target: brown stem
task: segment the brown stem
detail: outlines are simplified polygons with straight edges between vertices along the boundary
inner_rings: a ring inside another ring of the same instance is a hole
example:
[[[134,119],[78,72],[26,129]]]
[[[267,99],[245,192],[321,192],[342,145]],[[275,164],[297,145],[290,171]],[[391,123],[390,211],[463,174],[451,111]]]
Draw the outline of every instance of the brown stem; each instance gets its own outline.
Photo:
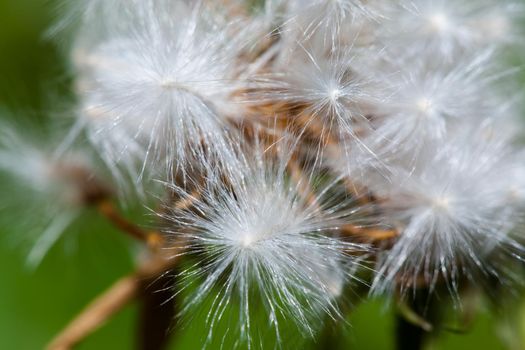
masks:
[[[201,195],[201,192],[198,188],[197,190],[193,190],[189,196],[188,197],[179,199],[174,205],[174,208],[180,210],[185,210],[189,208],[199,199]]]
[[[100,213],[107,218],[118,228],[135,238],[147,242],[150,247],[154,248],[152,257],[148,260],[132,274],[119,280],[109,289],[96,299],[77,316],[59,335],[54,338],[47,348],[49,350],[69,350],[92,333],[111,317],[132,301],[141,296],[143,291],[156,279],[163,276],[175,267],[184,248],[184,242],[179,242],[167,248],[161,249],[166,242],[159,232],[146,232],[124,218],[117,211],[111,201],[106,199],[98,202],[97,207]],[[193,203],[189,200],[182,200],[174,204],[179,208],[185,208]]]
[[[410,301],[406,301],[399,300],[396,321],[396,349],[403,350],[416,350],[425,349],[428,341],[431,336],[435,335],[435,329],[434,325],[439,324],[440,314],[437,312],[442,302],[434,298],[428,299],[428,289],[422,289],[417,292]]]
[[[104,323],[108,319],[131,301],[136,295],[139,283],[133,274],[118,281],[107,291],[95,300],[48,345],[47,349],[52,350],[64,350],[71,349],[78,343],[85,338]]]
[[[176,326],[176,321],[177,303],[172,288],[175,282],[175,277],[171,274],[163,274],[162,276],[154,278],[147,283],[147,287],[143,289],[140,298],[139,317],[137,331],[137,350],[163,350],[167,348]]]
[[[386,229],[369,228],[352,225],[345,225],[342,229],[343,232],[349,235],[359,236],[373,241],[380,241],[389,239],[394,238],[398,236],[398,232],[396,230]]]
[[[306,113],[301,113],[294,121],[298,126],[308,134],[313,137],[313,140],[315,140],[325,147],[328,146],[338,145],[339,143],[338,139],[334,136],[330,128],[325,125],[317,120],[316,116]]]
[[[151,248],[159,248],[163,243],[163,238],[160,233],[153,231],[146,231],[124,218],[118,211],[110,200],[102,200],[97,205],[97,209],[101,215],[108,219],[115,227],[134,238],[147,243]]]
[[[49,350],[69,350],[92,333],[116,313],[140,295],[145,283],[157,277],[162,275],[174,267],[178,259],[179,248],[170,249],[169,254],[157,255],[143,265],[134,273],[117,281],[113,286],[95,300],[82,312],[57,336],[50,343],[47,348]]]

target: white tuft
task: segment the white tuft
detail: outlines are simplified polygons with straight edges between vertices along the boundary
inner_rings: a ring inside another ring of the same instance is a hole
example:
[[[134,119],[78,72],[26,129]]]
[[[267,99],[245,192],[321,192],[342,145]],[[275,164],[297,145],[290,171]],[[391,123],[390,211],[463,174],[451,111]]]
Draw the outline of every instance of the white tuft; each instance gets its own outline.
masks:
[[[189,5],[182,1],[133,3],[127,8],[132,26],[124,30],[112,32],[101,40],[92,48],[77,48],[76,63],[80,73],[78,84],[81,100],[81,123],[86,125],[90,139],[109,165],[115,169],[123,168],[138,177],[146,172],[158,173],[161,168],[170,174],[175,167],[184,168],[189,158],[196,155],[220,156],[223,149],[224,135],[228,116],[237,112],[237,106],[232,102],[231,95],[243,86],[236,79],[242,70],[237,58],[247,43],[247,29],[235,22],[227,24],[213,17],[200,2]]]
[[[220,319],[228,305],[237,300],[240,307],[241,337],[251,342],[252,324],[254,300],[261,300],[266,309],[267,318],[279,337],[279,320],[283,318],[293,320],[299,328],[309,334],[313,334],[325,314],[335,318],[339,315],[335,299],[341,295],[343,286],[351,279],[359,260],[351,254],[365,247],[349,243],[337,237],[338,228],[344,223],[359,222],[360,209],[351,199],[337,196],[336,184],[331,182],[313,190],[316,197],[308,199],[304,189],[311,186],[314,179],[306,176],[298,182],[293,182],[287,170],[290,160],[289,151],[275,150],[280,147],[289,148],[290,144],[270,147],[264,154],[259,148],[249,154],[240,153],[235,165],[220,172],[213,169],[207,169],[204,184],[196,186],[198,196],[172,184],[172,189],[183,199],[194,199],[194,209],[180,209],[172,208],[165,218],[174,225],[168,230],[174,239],[188,241],[189,254],[199,254],[202,260],[196,268],[203,279],[195,295],[191,295],[184,308],[186,312],[199,303],[214,289],[218,292],[208,316],[208,321],[212,325]],[[187,277],[191,274],[191,270],[182,275]]]
[[[462,132],[435,151],[430,147],[420,155],[415,162],[400,162],[392,166],[389,178],[369,183],[370,187],[381,200],[381,206],[386,218],[399,228],[400,235],[391,248],[383,253],[378,263],[378,271],[372,289],[377,293],[398,289],[402,292],[417,288],[422,282],[432,290],[438,282],[445,280],[453,295],[458,293],[458,280],[463,277],[471,278],[477,274],[498,276],[499,268],[491,263],[490,255],[495,249],[523,250],[509,235],[517,223],[517,206],[511,203],[509,180],[501,174],[510,174],[516,167],[512,148],[498,140],[487,140],[477,132]]]

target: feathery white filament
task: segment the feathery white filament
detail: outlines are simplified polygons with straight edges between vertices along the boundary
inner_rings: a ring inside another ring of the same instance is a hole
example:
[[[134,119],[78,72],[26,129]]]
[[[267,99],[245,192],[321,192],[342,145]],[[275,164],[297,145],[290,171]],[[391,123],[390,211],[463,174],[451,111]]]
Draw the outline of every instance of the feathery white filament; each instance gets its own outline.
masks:
[[[383,254],[373,287],[376,292],[383,292],[398,288],[402,291],[416,287],[419,277],[432,289],[440,278],[447,281],[452,292],[457,293],[457,280],[463,275],[471,276],[480,273],[496,275],[498,268],[491,266],[489,254],[498,247],[504,247],[519,251],[523,249],[507,235],[517,225],[515,207],[509,205],[508,179],[501,179],[501,174],[509,172],[516,166],[510,161],[511,152],[504,143],[480,139],[478,133],[462,133],[453,140],[441,147],[438,152],[420,156],[411,169],[401,165],[395,166],[389,179],[370,184],[372,191],[385,200],[382,205],[387,219],[391,220],[400,227],[400,236],[392,248]]]
[[[393,66],[385,65],[378,73],[377,80],[381,81],[391,92],[388,98],[378,100],[371,108],[375,117],[373,137],[384,142],[391,149],[418,151],[426,142],[443,141],[449,136],[451,130],[468,127],[493,116],[500,107],[495,96],[494,82],[498,77],[491,72],[491,52],[486,52],[472,59],[459,60],[452,66],[445,64],[435,64],[432,57],[423,56],[415,60],[404,61]]]
[[[228,113],[235,113],[235,105],[229,102],[232,93],[241,86],[235,79],[243,68],[237,64],[238,57],[246,42],[246,29],[235,23],[224,25],[213,18],[199,2],[190,6],[181,1],[155,1],[141,4],[132,3],[128,9],[131,19],[139,18],[131,28],[111,33],[93,48],[82,51],[77,48],[77,64],[80,71],[79,87],[83,102],[82,116],[93,144],[101,150],[101,154],[110,166],[116,167],[121,166],[133,174],[141,174],[145,171],[162,167],[170,172],[174,166],[183,167],[192,154],[222,155],[224,130]]]
[[[268,99],[287,102],[292,105],[304,105],[305,111],[298,118],[306,118],[307,124],[311,122],[323,126],[325,130],[343,138],[348,137],[356,137],[356,125],[368,123],[361,110],[361,106],[371,104],[380,97],[376,93],[382,89],[374,90],[374,82],[362,76],[352,69],[353,56],[350,49],[342,52],[326,54],[316,50],[311,52],[303,48],[302,55],[297,53],[284,66],[289,67],[286,73],[273,77],[270,86],[278,92],[268,94]]]
[[[201,254],[202,261],[198,268],[204,280],[183,309],[187,310],[200,303],[212,288],[218,288],[220,296],[214,297],[213,308],[209,315],[209,320],[212,324],[220,318],[228,304],[238,296],[241,310],[241,337],[250,340],[251,295],[258,294],[267,310],[269,321],[279,336],[278,320],[284,317],[295,321],[299,328],[311,334],[316,328],[315,320],[321,319],[325,313],[335,318],[338,314],[335,298],[341,293],[343,285],[350,279],[358,260],[350,255],[354,251],[366,248],[346,242],[336,237],[337,228],[345,222],[358,221],[359,208],[350,200],[343,197],[331,198],[328,193],[335,190],[334,183],[317,190],[319,194],[311,203],[304,197],[303,188],[311,185],[307,176],[303,183],[292,183],[285,171],[290,157],[284,156],[277,160],[262,154],[260,150],[256,150],[254,160],[250,154],[241,155],[231,168],[223,169],[228,184],[220,182],[221,174],[211,168],[207,170],[205,185],[198,187],[199,196],[193,197],[195,210],[172,209],[166,218],[176,226],[168,230],[178,239],[189,241],[190,252]],[[174,185],[173,190],[183,198],[190,198],[190,194]]]

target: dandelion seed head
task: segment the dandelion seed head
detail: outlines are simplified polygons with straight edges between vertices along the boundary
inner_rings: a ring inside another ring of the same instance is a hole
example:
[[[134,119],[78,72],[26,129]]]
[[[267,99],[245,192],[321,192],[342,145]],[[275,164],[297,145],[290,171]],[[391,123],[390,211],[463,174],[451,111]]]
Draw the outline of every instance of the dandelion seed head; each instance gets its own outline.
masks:
[[[375,91],[374,87],[378,85],[374,80],[364,77],[353,69],[352,61],[354,57],[351,50],[335,53],[319,52],[315,49],[309,50],[304,47],[302,55],[296,54],[287,62],[282,65],[289,67],[285,74],[270,76],[268,84],[272,92],[264,96],[269,100],[274,100],[285,102],[293,106],[304,106],[304,112],[300,113],[299,117],[305,117],[315,120],[336,134],[340,134],[344,137],[349,136],[355,136],[354,129],[355,122],[366,123],[366,119],[362,115],[361,107],[372,103],[383,92],[380,88]]]
[[[451,66],[447,64],[434,65],[431,57],[418,58],[417,62],[397,62],[392,66],[384,65],[383,70],[378,70],[380,76],[375,79],[383,82],[390,92],[387,97],[378,99],[371,106],[372,113],[376,116],[373,122],[373,130],[370,136],[383,141],[385,146],[391,150],[420,150],[427,141],[447,140],[450,130],[468,126],[472,122],[480,122],[498,114],[502,105],[496,95],[495,81],[506,74],[496,72],[490,64],[491,52],[487,52],[472,59],[464,59]],[[375,91],[369,91],[368,95],[373,95]]]
[[[507,181],[500,179],[500,171],[506,172],[510,165],[507,156],[512,153],[503,142],[495,141],[488,144],[478,138],[479,134],[467,132],[442,146],[436,154],[421,155],[406,168],[391,167],[390,178],[377,178],[368,184],[377,195],[385,199],[383,206],[386,215],[400,226],[400,236],[391,250],[384,254],[380,261],[373,288],[377,293],[399,288],[403,293],[415,287],[415,280],[420,275],[433,290],[438,279],[444,279],[453,293],[457,293],[457,280],[463,275],[471,276],[477,273],[497,276],[497,269],[492,266],[488,256],[491,251],[500,247],[517,247],[508,234],[517,223],[515,213],[516,208],[508,207]]]
[[[91,48],[77,50],[77,64],[80,74],[78,87],[84,106],[81,110],[81,122],[86,125],[90,138],[112,169],[122,168],[136,177],[144,175],[145,168],[165,170],[169,175],[175,166],[184,167],[186,160],[196,153],[209,152],[221,153],[228,114],[238,109],[230,99],[230,95],[243,87],[242,82],[236,79],[242,70],[237,60],[248,39],[248,28],[243,29],[236,23],[224,25],[220,20],[215,20],[199,2],[190,6],[183,1],[167,2],[158,1],[140,5],[132,2],[127,10],[132,13],[131,18],[141,18],[132,28],[113,32]]]
[[[239,298],[241,309],[242,337],[250,340],[252,294],[256,291],[262,299],[272,327],[280,337],[278,319],[285,318],[295,321],[299,329],[312,335],[316,327],[314,320],[320,320],[326,313],[332,317],[339,317],[335,298],[341,294],[344,285],[353,278],[351,266],[355,267],[358,262],[350,253],[366,247],[348,243],[337,237],[337,227],[346,220],[356,219],[357,208],[348,202],[341,202],[327,196],[333,184],[315,191],[321,195],[309,203],[301,189],[311,185],[307,175],[302,183],[292,183],[286,171],[289,156],[275,158],[265,155],[258,150],[255,157],[241,154],[232,169],[225,169],[230,187],[215,181],[221,177],[207,174],[208,183],[198,190],[200,194],[195,204],[197,211],[172,210],[165,218],[181,229],[168,229],[175,237],[182,236],[190,241],[190,251],[209,253],[199,274],[204,278],[197,292],[188,303],[186,310],[199,303],[212,286],[217,286],[221,277],[225,275],[226,281],[209,317],[212,323],[218,320],[235,294]],[[177,187],[172,188],[181,196],[187,195],[186,191]],[[184,232],[185,227],[189,228],[189,233]]]

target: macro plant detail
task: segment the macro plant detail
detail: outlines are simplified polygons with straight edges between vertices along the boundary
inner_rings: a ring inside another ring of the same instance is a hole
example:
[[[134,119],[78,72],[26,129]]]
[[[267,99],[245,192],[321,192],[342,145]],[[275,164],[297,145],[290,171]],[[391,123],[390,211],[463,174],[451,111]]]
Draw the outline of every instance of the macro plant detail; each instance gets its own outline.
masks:
[[[159,293],[163,307],[145,306],[157,330],[144,330],[140,344],[145,349],[164,349],[181,327],[190,327],[196,315],[203,313],[208,331],[200,340],[203,347],[231,344],[237,348],[289,348],[298,338],[324,348],[331,327],[347,327],[346,318],[361,301],[380,295],[396,307],[400,322],[410,324],[408,333],[399,332],[398,337],[413,337],[410,348],[423,349],[427,333],[443,327],[443,317],[435,312],[435,303],[451,304],[460,319],[469,294],[492,295],[507,289],[519,292],[525,254],[523,223],[525,204],[525,122],[521,119],[519,83],[514,78],[519,69],[508,63],[510,55],[523,49],[519,23],[525,10],[518,1],[472,0],[417,0],[392,2],[387,0],[196,0],[77,0],[62,8],[62,19],[49,31],[68,47],[76,102],[66,128],[53,123],[44,134],[31,134],[27,124],[16,121],[0,124],[0,170],[5,181],[6,209],[24,207],[28,226],[19,228],[33,244],[27,254],[28,264],[35,269],[53,246],[65,239],[76,239],[70,229],[85,212],[95,212],[124,234],[141,243],[136,255],[136,270],[116,282],[74,318],[49,344],[49,350],[72,349],[128,304]],[[147,215],[130,215],[132,206],[146,210]],[[17,191],[28,196],[8,196]]]

